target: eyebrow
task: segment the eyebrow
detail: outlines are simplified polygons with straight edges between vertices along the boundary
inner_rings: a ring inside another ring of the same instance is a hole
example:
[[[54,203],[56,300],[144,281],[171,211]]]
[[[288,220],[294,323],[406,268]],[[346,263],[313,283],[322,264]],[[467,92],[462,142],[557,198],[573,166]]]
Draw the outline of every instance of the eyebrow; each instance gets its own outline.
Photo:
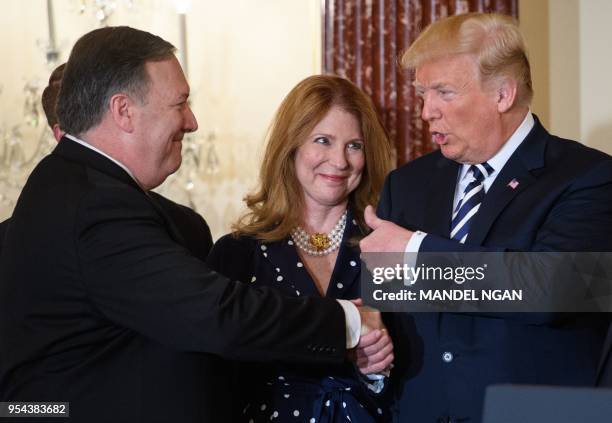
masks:
[[[414,81],[412,84],[414,88],[418,90],[429,89],[438,89],[449,85],[448,83],[438,82],[433,84],[428,87],[425,86],[418,83],[419,82]]]
[[[336,139],[336,137],[330,134],[322,133],[316,133],[312,134],[312,137],[318,137],[323,136],[332,139]],[[350,142],[358,141],[363,142],[365,142],[363,137],[359,137],[355,138],[348,140]]]

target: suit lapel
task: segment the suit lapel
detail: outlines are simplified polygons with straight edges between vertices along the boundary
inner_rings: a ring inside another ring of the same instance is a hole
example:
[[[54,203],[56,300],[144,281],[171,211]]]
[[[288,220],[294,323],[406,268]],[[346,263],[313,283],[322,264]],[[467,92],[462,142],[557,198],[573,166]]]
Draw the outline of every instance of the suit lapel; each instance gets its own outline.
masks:
[[[423,230],[430,233],[445,237],[449,237],[450,233],[451,220],[455,188],[460,167],[458,163],[444,158],[440,153],[440,157],[436,165],[434,174],[430,177],[429,189],[432,194],[427,196],[427,200],[425,206],[425,212]]]
[[[544,156],[548,134],[534,115],[535,124],[526,138],[509,159],[485,196],[482,205],[470,226],[470,232],[465,243],[473,245],[482,245],[496,219],[513,199],[536,181],[536,177],[530,171],[544,166]]]

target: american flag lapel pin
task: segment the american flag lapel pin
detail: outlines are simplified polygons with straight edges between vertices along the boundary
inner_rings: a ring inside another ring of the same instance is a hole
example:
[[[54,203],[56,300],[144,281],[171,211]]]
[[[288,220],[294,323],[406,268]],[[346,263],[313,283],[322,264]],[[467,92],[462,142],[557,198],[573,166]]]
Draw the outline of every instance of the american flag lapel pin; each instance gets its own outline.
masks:
[[[506,185],[509,187],[514,190],[515,189],[519,186],[519,182],[514,178]]]

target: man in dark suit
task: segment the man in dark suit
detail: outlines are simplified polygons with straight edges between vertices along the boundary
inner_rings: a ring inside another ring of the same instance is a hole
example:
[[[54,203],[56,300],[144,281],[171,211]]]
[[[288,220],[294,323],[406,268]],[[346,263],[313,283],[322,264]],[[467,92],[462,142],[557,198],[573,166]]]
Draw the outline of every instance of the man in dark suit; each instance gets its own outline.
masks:
[[[273,290],[253,289],[212,272],[186,249],[183,235],[155,196],[147,194],[180,166],[182,135],[197,129],[197,123],[188,103],[189,89],[171,44],[152,34],[126,27],[94,29],[76,42],[64,73],[57,108],[60,124],[66,134],[55,150],[36,167],[26,184],[15,207],[0,258],[0,401],[69,401],[72,422],[184,422],[227,421],[228,415],[222,381],[230,375],[210,354],[234,359],[299,361],[312,363],[343,361],[346,349],[356,345],[361,330],[373,330],[359,340],[363,353],[373,353],[368,363],[374,371],[387,367],[393,354],[376,355],[385,345],[379,314],[357,310],[353,304],[322,298],[286,299]]]
[[[361,242],[362,252],[575,251],[612,251],[612,157],[578,143],[550,135],[529,109],[532,93],[529,65],[520,31],[513,19],[499,15],[473,14],[444,18],[428,27],[404,54],[402,64],[415,72],[415,89],[423,101],[422,116],[440,150],[415,160],[392,172],[386,181],[376,218],[371,208],[366,210],[366,220],[375,231]],[[485,388],[495,383],[511,383],[592,386],[609,318],[607,314],[519,313],[397,313],[390,316],[395,329],[397,414],[399,421],[434,422],[480,422]]]

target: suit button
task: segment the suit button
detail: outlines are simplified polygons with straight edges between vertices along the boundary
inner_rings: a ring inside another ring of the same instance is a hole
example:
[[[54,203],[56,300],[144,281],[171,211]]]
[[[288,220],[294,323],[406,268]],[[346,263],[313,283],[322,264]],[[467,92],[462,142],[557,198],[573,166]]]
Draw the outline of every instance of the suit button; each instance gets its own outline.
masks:
[[[334,353],[338,350],[334,347],[332,347],[331,350],[332,353]]]
[[[444,362],[449,363],[453,361],[453,357],[454,358],[452,353],[448,351],[447,351],[442,354],[442,358]]]

